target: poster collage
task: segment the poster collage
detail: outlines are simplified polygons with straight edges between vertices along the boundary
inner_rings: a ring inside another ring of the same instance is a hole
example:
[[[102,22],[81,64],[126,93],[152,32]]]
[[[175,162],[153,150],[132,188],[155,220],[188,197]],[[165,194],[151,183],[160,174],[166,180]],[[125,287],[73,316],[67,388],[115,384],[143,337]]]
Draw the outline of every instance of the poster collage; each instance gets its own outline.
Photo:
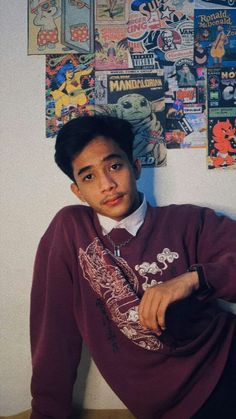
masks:
[[[103,114],[121,117],[131,122],[135,134],[134,153],[141,161],[143,167],[161,167],[167,165],[169,149],[186,149],[207,148],[207,169],[229,170],[236,169],[236,0],[56,0],[28,0],[28,55],[45,55],[46,61],[45,79],[46,101],[46,138],[54,138],[61,126],[73,118],[83,115]]]

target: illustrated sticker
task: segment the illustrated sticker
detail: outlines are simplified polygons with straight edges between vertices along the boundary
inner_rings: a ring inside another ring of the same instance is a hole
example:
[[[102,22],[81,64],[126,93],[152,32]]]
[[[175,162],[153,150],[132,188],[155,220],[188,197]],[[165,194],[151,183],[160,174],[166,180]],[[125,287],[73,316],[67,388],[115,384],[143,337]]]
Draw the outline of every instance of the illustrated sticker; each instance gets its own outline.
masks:
[[[137,1],[131,1],[128,26],[128,40],[131,53],[149,53],[154,54],[158,66],[162,68],[167,65],[171,65],[180,59],[189,58],[193,58],[193,43],[194,35],[193,18],[194,6],[192,1],[186,0],[178,0],[174,1],[168,0],[144,1],[143,0]]]

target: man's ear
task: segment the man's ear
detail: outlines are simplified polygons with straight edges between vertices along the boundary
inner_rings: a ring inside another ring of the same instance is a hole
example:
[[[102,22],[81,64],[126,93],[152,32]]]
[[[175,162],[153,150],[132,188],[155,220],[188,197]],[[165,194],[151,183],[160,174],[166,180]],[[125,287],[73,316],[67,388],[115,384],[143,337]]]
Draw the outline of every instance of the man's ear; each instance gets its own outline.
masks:
[[[72,193],[74,193],[78,199],[79,198],[82,202],[86,202],[81,193],[81,192],[76,183],[72,183],[71,185],[71,189]]]
[[[139,159],[135,159],[133,163],[133,164],[135,175],[136,180],[138,180],[140,176],[141,172],[141,161]]]

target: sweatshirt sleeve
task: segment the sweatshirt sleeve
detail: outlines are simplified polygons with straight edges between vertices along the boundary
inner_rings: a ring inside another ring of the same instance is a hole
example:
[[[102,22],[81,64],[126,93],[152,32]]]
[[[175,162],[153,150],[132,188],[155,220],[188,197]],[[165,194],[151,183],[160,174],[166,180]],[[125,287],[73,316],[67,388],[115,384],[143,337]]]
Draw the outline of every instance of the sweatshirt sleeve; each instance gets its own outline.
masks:
[[[225,216],[219,216],[212,210],[207,208],[203,208],[199,225],[199,232],[197,242],[197,263],[192,264],[192,268],[197,265],[201,267],[206,284],[206,292],[204,292],[199,296],[204,298],[204,294],[213,298],[221,298],[230,302],[236,302],[236,222]]]
[[[32,397],[32,412],[31,419],[41,419],[45,418],[62,419],[68,418],[71,412],[73,384],[76,378],[77,367],[81,356],[82,339],[75,321],[73,310],[73,271],[76,259],[69,247],[69,241],[66,237],[62,223],[57,218],[51,224],[40,242],[36,256],[31,295],[30,329],[31,339],[32,363],[33,372],[31,385]]]

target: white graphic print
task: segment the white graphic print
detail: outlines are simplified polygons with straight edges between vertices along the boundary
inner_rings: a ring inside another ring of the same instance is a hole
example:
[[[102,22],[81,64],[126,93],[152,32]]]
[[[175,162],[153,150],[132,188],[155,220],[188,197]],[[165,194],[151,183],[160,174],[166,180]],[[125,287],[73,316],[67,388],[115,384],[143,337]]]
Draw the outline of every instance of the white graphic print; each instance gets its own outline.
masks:
[[[137,265],[135,266],[135,270],[139,272],[139,273],[145,280],[145,281],[142,285],[142,287],[144,291],[149,287],[151,287],[158,284],[162,282],[163,281],[157,281],[153,279],[150,284],[149,282],[148,284],[148,278],[147,274],[151,274],[156,275],[154,274],[160,273],[161,276],[162,275],[164,270],[168,269],[168,263],[167,265],[166,261],[169,263],[173,263],[174,260],[179,258],[179,254],[176,252],[171,252],[169,248],[164,248],[162,252],[157,254],[157,261],[163,266],[160,266],[155,262],[150,263],[146,262],[141,263],[143,264]]]
[[[138,307],[140,300],[137,295],[138,289],[138,278],[125,260],[120,257],[115,257],[108,249],[104,248],[98,238],[95,238],[93,242],[84,250],[79,248],[79,260],[84,276],[98,296],[104,301],[110,314],[112,319],[117,325],[121,332],[137,345],[148,350],[158,350],[164,346],[156,335],[150,331],[143,329],[139,321],[138,312]]]

